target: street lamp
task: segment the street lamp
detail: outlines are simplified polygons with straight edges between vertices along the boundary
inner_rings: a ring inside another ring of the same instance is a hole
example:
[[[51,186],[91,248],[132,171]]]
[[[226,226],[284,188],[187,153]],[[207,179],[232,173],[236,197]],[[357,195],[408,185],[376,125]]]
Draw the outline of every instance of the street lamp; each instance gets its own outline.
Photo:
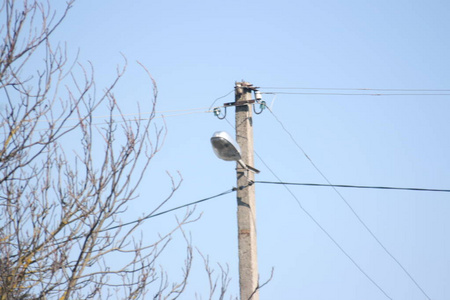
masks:
[[[235,102],[223,104],[225,107],[230,106],[235,106],[236,140],[230,136],[227,132],[221,131],[215,132],[211,138],[211,142],[214,152],[220,159],[237,162],[236,175],[237,184],[236,193],[237,206],[239,274],[240,299],[244,299],[259,300],[259,290],[257,254],[256,211],[255,189],[254,180],[254,173],[259,173],[259,171],[248,164],[253,164],[253,138],[252,105],[257,100],[252,100],[252,91],[258,90],[247,82],[236,82],[235,91]],[[260,95],[255,95],[258,100]]]
[[[216,131],[211,138],[211,142],[214,152],[218,158],[227,161],[237,161],[241,166],[247,170],[250,170],[256,173],[261,173],[258,169],[248,165],[242,160],[241,151],[239,146],[235,140],[225,131]]]

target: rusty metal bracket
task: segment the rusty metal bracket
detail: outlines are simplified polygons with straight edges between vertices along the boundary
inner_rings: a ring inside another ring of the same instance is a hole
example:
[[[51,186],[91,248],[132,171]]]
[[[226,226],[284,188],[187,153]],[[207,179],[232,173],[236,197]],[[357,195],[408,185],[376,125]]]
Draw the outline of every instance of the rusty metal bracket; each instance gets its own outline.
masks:
[[[247,101],[232,102],[228,103],[224,103],[224,107],[236,106],[240,106],[248,104],[253,104],[257,101],[255,100],[245,100]]]

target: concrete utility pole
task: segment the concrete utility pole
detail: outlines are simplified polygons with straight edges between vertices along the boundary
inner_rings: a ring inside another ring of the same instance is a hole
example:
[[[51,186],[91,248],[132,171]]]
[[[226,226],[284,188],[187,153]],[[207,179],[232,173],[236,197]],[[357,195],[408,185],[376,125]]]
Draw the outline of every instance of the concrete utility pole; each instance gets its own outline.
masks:
[[[246,187],[237,191],[237,199],[238,209],[237,213],[238,225],[239,268],[240,282],[240,300],[259,300],[258,281],[257,248],[256,221],[255,189],[254,185],[247,186],[250,181],[254,181],[254,173],[245,169],[237,162],[237,187]],[[236,140],[241,149],[242,155],[242,159],[247,165],[254,166],[253,133],[252,106],[252,92],[255,88],[250,84],[246,82],[237,82],[235,89],[235,101],[236,110],[235,114],[236,126]]]

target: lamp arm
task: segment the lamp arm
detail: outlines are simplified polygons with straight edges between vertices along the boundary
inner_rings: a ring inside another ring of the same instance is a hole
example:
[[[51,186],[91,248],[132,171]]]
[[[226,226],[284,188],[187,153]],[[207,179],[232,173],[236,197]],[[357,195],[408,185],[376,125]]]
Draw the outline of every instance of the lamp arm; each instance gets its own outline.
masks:
[[[241,166],[247,170],[249,170],[257,174],[261,173],[260,172],[259,170],[249,165],[245,164],[245,162],[241,159],[239,160],[238,161],[238,162]]]

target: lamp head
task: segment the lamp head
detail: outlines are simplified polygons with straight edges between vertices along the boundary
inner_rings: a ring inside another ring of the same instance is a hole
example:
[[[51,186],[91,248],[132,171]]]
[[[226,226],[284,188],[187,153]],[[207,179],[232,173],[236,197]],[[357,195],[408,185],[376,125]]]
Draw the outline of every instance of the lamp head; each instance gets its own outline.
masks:
[[[240,148],[236,141],[225,131],[216,131],[211,138],[211,143],[214,151],[217,157],[224,160],[229,161],[239,161],[241,158],[241,153]]]

